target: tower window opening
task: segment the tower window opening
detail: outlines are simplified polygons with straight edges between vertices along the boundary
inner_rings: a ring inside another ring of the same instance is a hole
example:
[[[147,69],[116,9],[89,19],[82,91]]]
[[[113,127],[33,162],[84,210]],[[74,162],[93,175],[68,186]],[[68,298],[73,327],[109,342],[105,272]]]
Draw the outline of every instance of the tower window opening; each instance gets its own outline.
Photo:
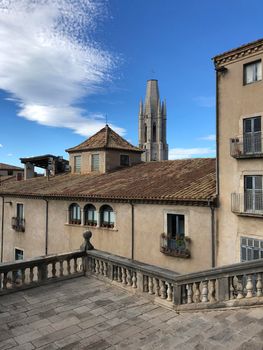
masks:
[[[152,139],[153,137],[153,142],[156,142],[156,125],[157,124],[153,123],[153,134]]]

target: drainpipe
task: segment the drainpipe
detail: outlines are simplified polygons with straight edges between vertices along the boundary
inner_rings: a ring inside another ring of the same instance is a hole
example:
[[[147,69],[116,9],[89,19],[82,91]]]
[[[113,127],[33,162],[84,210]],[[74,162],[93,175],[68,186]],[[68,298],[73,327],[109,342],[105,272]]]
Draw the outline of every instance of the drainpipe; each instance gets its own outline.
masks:
[[[134,260],[134,205],[132,201],[129,202],[131,206],[131,259]]]
[[[209,200],[209,205],[211,212],[211,254],[212,268],[216,267],[215,266],[215,208],[212,201],[211,203]]]
[[[48,222],[49,216],[48,217],[49,209],[48,211],[49,207],[49,203],[48,200],[44,199],[44,200],[46,203],[46,220],[45,235],[45,255],[49,254],[48,253],[48,224],[49,220]]]
[[[2,207],[1,224],[1,248],[0,261],[2,264],[3,260],[3,249],[4,233],[4,196],[0,196],[2,197]]]

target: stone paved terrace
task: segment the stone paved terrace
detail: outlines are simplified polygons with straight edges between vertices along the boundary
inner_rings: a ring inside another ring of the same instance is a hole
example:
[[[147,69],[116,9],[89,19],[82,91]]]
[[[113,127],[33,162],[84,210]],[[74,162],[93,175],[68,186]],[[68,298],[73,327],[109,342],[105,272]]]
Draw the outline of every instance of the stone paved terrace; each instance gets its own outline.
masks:
[[[232,310],[183,313],[179,314],[175,312],[154,304],[142,296],[130,294],[124,290],[90,277],[80,277],[0,297],[0,349],[18,349],[22,350],[37,349],[45,349],[49,350],[58,349],[87,349],[91,350],[116,349],[134,350],[141,349],[178,349],[182,350],[201,349],[243,349],[256,350],[263,349],[263,308],[238,309]]]

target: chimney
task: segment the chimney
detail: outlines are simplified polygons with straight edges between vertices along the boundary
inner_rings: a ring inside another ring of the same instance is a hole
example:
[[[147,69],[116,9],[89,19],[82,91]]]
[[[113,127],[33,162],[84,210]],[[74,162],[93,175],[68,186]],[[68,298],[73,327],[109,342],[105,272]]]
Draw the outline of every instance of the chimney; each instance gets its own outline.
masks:
[[[17,173],[16,175],[16,179],[17,181],[21,181],[23,178],[23,174],[21,173]]]

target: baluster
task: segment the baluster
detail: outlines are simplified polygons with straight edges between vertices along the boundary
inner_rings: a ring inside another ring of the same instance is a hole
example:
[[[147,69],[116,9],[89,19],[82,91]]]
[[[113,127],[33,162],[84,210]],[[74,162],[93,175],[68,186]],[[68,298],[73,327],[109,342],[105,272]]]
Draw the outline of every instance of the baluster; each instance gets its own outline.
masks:
[[[77,258],[74,258],[74,266],[73,264],[74,273],[75,273],[79,272],[77,270],[78,265],[77,262]]]
[[[67,272],[69,276],[71,273],[70,259],[67,259]]]
[[[3,288],[4,290],[7,289],[7,283],[8,279],[7,276],[7,272],[4,273],[3,284]]]
[[[229,277],[230,289],[229,287],[230,299],[231,300],[235,299],[235,294],[234,281],[234,277]]]
[[[33,267],[30,267],[30,272],[29,277],[30,283],[32,283],[34,278],[34,276]]]
[[[172,301],[172,286],[170,282],[167,282],[167,299],[165,300],[169,301]]]
[[[154,279],[155,291],[155,295],[158,296],[160,296],[160,290],[159,279],[155,278]]]
[[[243,288],[242,281],[243,277],[244,276],[240,275],[238,276],[237,277],[237,281],[238,279],[237,286],[237,299],[242,299],[244,297],[243,292]]]
[[[148,279],[148,292],[151,296],[152,295],[154,294],[153,289],[153,279],[154,278],[150,277]]]
[[[186,304],[187,302],[187,294],[186,285],[181,285],[181,291],[182,295],[181,296],[182,304]]]
[[[118,273],[117,266],[113,265],[113,280],[115,280],[116,282]]]
[[[132,286],[133,288],[137,288],[137,278],[135,270],[133,273],[132,280]]]
[[[52,278],[55,278],[56,276],[56,263],[54,262],[52,262]]]
[[[122,275],[122,284],[125,285],[126,285],[126,270],[123,266],[121,269]]]
[[[22,269],[21,272],[21,280],[23,286],[25,283],[25,269]]]
[[[104,269],[103,262],[101,259],[99,262],[99,273],[102,275],[104,275]]]
[[[105,262],[103,262],[103,274],[106,278],[107,276],[107,263]]]
[[[60,277],[63,277],[64,273],[63,269],[64,271],[63,265],[63,261],[62,259],[59,263],[60,267],[59,269],[60,273]]]
[[[256,291],[257,289],[257,297],[263,296],[262,295],[262,274],[260,273],[258,273],[257,276]]]
[[[210,282],[209,295],[209,301],[212,303],[216,301],[215,296],[215,280],[211,280]]]
[[[200,282],[195,282],[195,288],[194,299],[195,303],[200,303]]]
[[[202,296],[201,301],[204,302],[208,302],[208,283],[207,281],[203,281],[202,284]]]
[[[165,281],[161,280],[161,297],[162,299],[166,299],[166,286]]]
[[[96,258],[95,260],[95,273],[98,274],[99,274],[99,262]]]
[[[132,281],[131,272],[128,268],[127,271],[127,284],[128,286],[132,286]]]
[[[16,283],[16,277],[17,271],[12,271],[11,274],[11,284],[12,288],[15,288],[16,284],[15,281]]]
[[[253,290],[252,275],[247,275],[247,279],[246,288],[247,291],[246,298],[250,298],[253,297]]]
[[[193,302],[192,295],[193,297],[193,286],[192,284],[188,284],[187,287],[187,303],[189,304]]]
[[[118,282],[121,282],[122,281],[121,274],[121,267],[118,266]]]

